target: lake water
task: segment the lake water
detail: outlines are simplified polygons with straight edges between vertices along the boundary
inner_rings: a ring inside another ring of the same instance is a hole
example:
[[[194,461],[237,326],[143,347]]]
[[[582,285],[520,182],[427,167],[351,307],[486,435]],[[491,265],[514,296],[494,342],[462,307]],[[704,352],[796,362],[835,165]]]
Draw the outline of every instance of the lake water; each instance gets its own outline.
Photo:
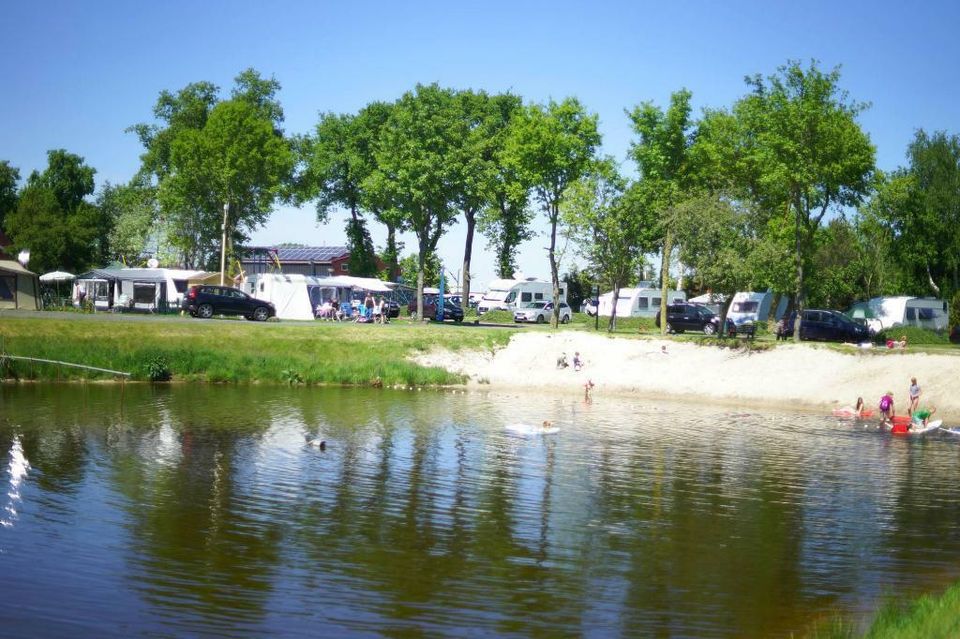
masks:
[[[854,423],[817,415],[618,399],[509,394],[257,387],[187,387],[40,385],[0,388],[0,637],[222,636],[497,637],[560,636],[785,637],[838,610],[862,616],[890,593],[912,594],[944,587],[960,576],[960,484],[956,481],[960,438],[897,439]],[[561,430],[551,435],[516,433],[506,425],[551,420]],[[306,443],[316,437],[327,442],[325,451]]]

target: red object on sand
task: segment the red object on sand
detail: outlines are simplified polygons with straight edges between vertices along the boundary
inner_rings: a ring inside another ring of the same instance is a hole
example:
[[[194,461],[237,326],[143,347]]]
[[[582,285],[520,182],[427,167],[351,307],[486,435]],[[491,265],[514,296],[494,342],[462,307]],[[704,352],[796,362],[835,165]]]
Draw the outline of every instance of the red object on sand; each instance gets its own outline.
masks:
[[[893,425],[891,432],[893,434],[907,434],[909,431],[909,422],[898,422]]]

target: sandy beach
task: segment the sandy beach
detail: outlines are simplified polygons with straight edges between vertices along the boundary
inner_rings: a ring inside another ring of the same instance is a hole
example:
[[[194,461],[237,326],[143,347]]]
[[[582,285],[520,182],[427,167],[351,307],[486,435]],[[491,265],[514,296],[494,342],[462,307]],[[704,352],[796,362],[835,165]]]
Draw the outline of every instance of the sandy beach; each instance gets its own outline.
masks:
[[[849,354],[814,344],[788,344],[764,351],[749,352],[659,339],[625,339],[596,334],[567,331],[558,333],[534,332],[515,335],[506,347],[496,352],[431,352],[417,358],[417,363],[445,368],[469,376],[469,386],[497,390],[519,389],[582,394],[588,380],[593,382],[593,396],[624,394],[767,406],[792,406],[802,409],[825,411],[854,404],[862,396],[869,408],[875,408],[884,391],[894,391],[896,413],[906,413],[909,379],[915,376],[922,390],[921,405],[937,406],[937,416],[952,426],[960,420],[960,357],[948,354],[940,355],[850,347]],[[576,372],[571,364],[576,351],[584,362],[582,370]],[[563,353],[572,366],[558,370],[556,360]]]

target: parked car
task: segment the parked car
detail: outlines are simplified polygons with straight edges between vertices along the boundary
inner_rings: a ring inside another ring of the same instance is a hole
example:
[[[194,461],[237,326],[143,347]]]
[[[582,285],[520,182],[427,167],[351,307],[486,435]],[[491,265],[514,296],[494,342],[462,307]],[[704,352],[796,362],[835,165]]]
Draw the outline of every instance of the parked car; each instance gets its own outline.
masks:
[[[951,343],[956,344],[960,344],[960,325],[955,325],[954,327],[953,325],[949,334],[949,339]]]
[[[400,306],[398,302],[391,300],[388,303],[388,318],[395,318],[399,317],[400,310]]]
[[[276,315],[276,309],[272,303],[254,298],[240,290],[231,287],[206,285],[196,285],[189,288],[181,303],[181,308],[192,316],[207,319],[217,315],[238,315],[250,320],[264,321]]]
[[[720,326],[720,318],[704,305],[692,303],[679,303],[667,305],[667,326],[668,332],[682,333],[686,331],[701,331],[707,335],[713,335],[717,333]],[[661,324],[661,316],[658,310],[655,320],[655,325],[659,328]],[[733,325],[729,319],[727,323],[728,335]]]
[[[526,306],[517,309],[514,313],[514,322],[531,322],[542,323],[550,321],[554,308],[553,302],[541,301],[529,302]],[[560,323],[565,324],[571,320],[572,312],[569,306],[566,302],[561,302],[560,305],[559,317]]]
[[[451,319],[458,323],[463,321],[464,317],[463,309],[458,305],[445,296],[443,307],[443,320]],[[424,304],[423,315],[425,319],[437,320],[436,313],[437,309],[435,296],[430,296],[424,295]],[[412,315],[416,315],[417,309],[417,302],[415,298],[410,301],[408,308],[408,312]]]
[[[800,325],[800,340],[811,340],[849,342],[860,342],[869,341],[871,337],[869,329],[865,326],[857,323],[839,311],[822,309],[804,309]],[[792,312],[787,321],[788,330],[793,327],[796,317],[796,312]]]

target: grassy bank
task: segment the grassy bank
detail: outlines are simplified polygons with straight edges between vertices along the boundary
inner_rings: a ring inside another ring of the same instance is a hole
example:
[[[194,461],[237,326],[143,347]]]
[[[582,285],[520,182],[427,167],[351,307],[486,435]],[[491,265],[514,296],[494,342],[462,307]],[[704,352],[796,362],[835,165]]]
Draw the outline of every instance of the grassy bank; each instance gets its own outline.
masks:
[[[828,621],[807,635],[808,639],[952,639],[960,636],[960,584],[955,584],[944,593],[938,596],[925,595],[908,602],[891,601],[883,606],[866,632],[858,634],[854,624],[840,618]]]
[[[464,326],[394,322],[385,326],[329,323],[257,323],[216,320],[184,320],[174,317],[139,321],[85,318],[77,319],[20,318],[8,316],[0,320],[0,353],[63,361],[132,373],[132,380],[151,380],[372,385],[438,385],[462,382],[460,377],[437,368],[425,368],[406,361],[409,355],[436,347],[448,349],[490,350],[506,344],[513,331]],[[80,369],[4,359],[0,364],[0,378],[27,380],[113,379],[113,375]]]

